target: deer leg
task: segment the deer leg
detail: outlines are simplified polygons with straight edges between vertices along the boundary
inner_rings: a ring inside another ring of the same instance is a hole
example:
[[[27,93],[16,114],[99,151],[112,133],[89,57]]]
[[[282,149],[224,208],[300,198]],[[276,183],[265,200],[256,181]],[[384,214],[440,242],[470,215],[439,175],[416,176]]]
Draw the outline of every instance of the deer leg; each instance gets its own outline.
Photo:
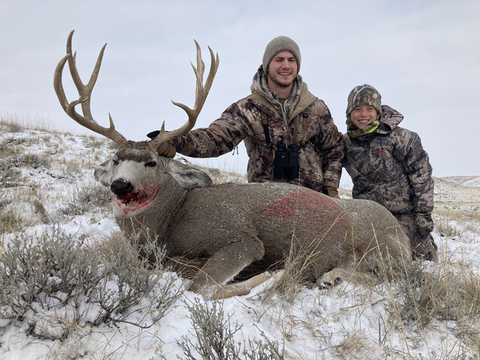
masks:
[[[252,289],[268,280],[272,278],[271,274],[267,273],[263,273],[255,276],[247,280],[238,283],[223,285],[219,285],[214,287],[214,293],[210,295],[209,300],[216,300],[223,299],[235,296],[239,296],[248,294]]]
[[[239,296],[248,294],[252,289],[260,285],[268,280],[272,279],[277,283],[283,274],[283,270],[279,270],[271,272],[265,272],[252,277],[250,279],[240,282],[226,285],[222,286],[217,286],[214,293],[210,296],[209,300],[216,300],[223,299],[235,296]]]
[[[263,258],[265,250],[262,242],[255,236],[236,238],[225,246],[217,251],[210,257],[206,263],[193,278],[189,290],[202,294],[205,298],[209,299],[220,290],[229,280],[233,278],[248,265]],[[261,280],[260,276],[257,280]]]

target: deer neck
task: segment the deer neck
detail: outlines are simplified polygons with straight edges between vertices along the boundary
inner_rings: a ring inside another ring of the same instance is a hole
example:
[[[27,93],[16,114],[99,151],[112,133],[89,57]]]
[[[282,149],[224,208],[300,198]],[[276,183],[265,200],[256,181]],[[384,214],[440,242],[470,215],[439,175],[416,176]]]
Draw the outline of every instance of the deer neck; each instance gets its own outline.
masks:
[[[130,239],[134,239],[138,243],[144,243],[147,238],[155,239],[159,242],[164,242],[169,234],[169,228],[176,214],[182,206],[186,198],[188,190],[182,187],[172,178],[164,183],[163,183],[154,201],[147,207],[133,214],[128,214],[116,213],[116,220],[121,229]]]

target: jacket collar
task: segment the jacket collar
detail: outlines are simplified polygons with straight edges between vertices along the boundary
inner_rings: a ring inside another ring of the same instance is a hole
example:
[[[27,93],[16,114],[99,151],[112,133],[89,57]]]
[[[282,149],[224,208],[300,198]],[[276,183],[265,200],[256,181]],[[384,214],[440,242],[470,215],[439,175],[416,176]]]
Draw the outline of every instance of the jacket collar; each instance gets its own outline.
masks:
[[[308,89],[307,85],[304,81],[303,85],[299,100],[295,108],[291,114],[288,120],[289,121],[299,114],[307,108],[314,102],[317,100],[317,97],[312,94]],[[247,97],[247,98],[258,102],[262,104],[270,109],[281,117],[282,117],[270,102],[266,99],[261,94],[254,90],[252,90],[252,94]]]

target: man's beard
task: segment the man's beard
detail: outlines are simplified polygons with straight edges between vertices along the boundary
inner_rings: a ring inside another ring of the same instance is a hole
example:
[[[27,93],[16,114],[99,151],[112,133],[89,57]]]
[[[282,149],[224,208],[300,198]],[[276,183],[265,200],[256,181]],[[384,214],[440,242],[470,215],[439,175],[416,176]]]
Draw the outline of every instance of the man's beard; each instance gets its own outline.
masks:
[[[278,81],[277,79],[273,77],[268,74],[268,78],[274,83],[278,86],[283,88],[287,88],[291,86],[294,80],[294,79],[288,83]]]

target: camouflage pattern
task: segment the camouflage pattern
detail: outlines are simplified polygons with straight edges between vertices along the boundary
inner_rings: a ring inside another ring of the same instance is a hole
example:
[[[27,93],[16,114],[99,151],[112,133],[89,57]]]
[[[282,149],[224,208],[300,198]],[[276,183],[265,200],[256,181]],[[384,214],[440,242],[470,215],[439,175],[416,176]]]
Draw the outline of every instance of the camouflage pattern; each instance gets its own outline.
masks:
[[[249,159],[247,173],[249,182],[287,182],[307,187],[320,192],[324,186],[338,188],[342,167],[342,159],[344,155],[344,148],[343,137],[335,125],[329,110],[325,103],[311,94],[308,90],[307,85],[303,83],[295,107],[286,120],[281,116],[274,106],[256,91],[228,107],[219,119],[215,120],[208,128],[193,130],[178,139],[177,151],[183,155],[195,157],[217,157],[233,150],[244,139]],[[283,143],[287,145],[294,143],[302,147],[299,153],[299,178],[291,180],[283,179],[279,180],[274,178],[274,150],[267,146],[262,121],[268,121],[271,142],[275,148],[278,143]]]
[[[434,207],[433,196],[434,184],[432,176],[432,169],[427,152],[423,149],[420,137],[416,133],[397,126],[403,119],[403,115],[386,105],[382,105],[382,115],[379,126],[375,132],[370,134],[353,138],[345,134],[345,156],[343,164],[353,181],[353,187],[352,194],[354,199],[367,199],[375,201],[383,205],[398,219],[411,241],[413,251],[430,251],[432,255],[436,254],[436,247],[430,234],[419,227],[415,219],[417,214],[430,215]],[[425,225],[432,226],[434,222]]]
[[[416,133],[397,126],[403,119],[403,115],[388,106],[382,105],[383,116],[380,120],[380,125],[376,132],[362,137],[354,138],[344,135],[346,154],[343,164],[353,181],[353,198],[369,199],[380,203],[393,213],[399,213],[418,212],[431,213],[433,209],[433,187],[432,170],[427,152],[423,149],[420,138]]]
[[[421,227],[418,226],[417,218],[417,214],[413,213],[409,213],[405,214],[393,214],[407,236],[410,240],[412,255],[413,259],[421,258],[425,260],[436,261],[438,260],[437,247],[431,234],[422,234]]]

